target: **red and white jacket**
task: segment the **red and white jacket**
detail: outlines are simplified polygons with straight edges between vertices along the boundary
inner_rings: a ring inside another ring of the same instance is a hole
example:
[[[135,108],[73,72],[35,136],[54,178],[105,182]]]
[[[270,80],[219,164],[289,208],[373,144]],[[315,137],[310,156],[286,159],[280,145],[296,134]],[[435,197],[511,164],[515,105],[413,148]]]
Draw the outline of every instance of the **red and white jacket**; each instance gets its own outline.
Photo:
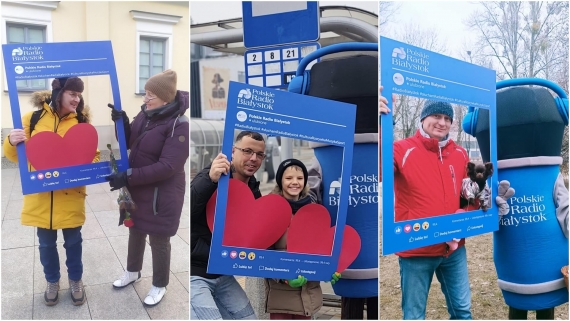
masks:
[[[466,151],[450,139],[440,142],[436,139],[424,137],[419,129],[415,135],[406,139],[394,142],[394,180],[395,202],[395,215],[396,221],[406,221],[455,213],[460,207],[460,198],[463,178],[467,177],[466,166],[469,160]],[[396,253],[399,257],[428,256],[447,256],[451,254],[445,243],[434,245]],[[462,239],[458,245],[462,247],[466,240]]]

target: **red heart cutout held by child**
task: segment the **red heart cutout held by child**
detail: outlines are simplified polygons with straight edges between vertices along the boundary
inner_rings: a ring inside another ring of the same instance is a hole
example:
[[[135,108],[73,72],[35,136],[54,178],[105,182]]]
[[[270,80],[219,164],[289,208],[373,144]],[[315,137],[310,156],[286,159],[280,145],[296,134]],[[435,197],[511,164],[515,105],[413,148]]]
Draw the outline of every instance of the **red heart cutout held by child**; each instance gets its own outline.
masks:
[[[282,235],[286,232],[291,220],[291,208],[288,202],[281,196],[274,194],[264,196],[256,200],[248,186],[244,183],[235,179],[230,179],[223,240],[222,245],[227,246],[261,249],[265,250],[277,242]],[[208,202],[206,207],[207,221],[210,230],[213,231],[213,226],[216,203],[217,189]]]
[[[26,155],[31,165],[37,170],[42,170],[88,164],[92,163],[97,153],[98,136],[95,127],[87,123],[80,123],[71,127],[62,138],[58,133],[46,131],[37,133],[26,142]]]
[[[294,215],[288,230],[287,239],[287,251],[293,253],[313,254],[326,255],[330,256],[332,252],[335,228],[330,226],[331,222],[330,216],[327,210],[324,206],[317,204],[310,204],[303,207]],[[343,272],[356,258],[360,252],[361,244],[361,240],[355,229],[350,226],[345,225],[338,266],[336,272]]]

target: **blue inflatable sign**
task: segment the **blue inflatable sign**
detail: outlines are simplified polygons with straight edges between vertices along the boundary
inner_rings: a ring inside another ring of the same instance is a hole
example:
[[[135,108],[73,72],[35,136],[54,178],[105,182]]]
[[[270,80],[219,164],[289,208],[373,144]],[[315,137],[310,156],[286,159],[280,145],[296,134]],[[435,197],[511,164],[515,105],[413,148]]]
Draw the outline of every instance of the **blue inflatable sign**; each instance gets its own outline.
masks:
[[[336,146],[341,150],[342,172],[338,186],[340,194],[338,212],[333,215],[332,225],[336,226],[331,256],[291,253],[287,252],[223,246],[222,243],[228,196],[229,176],[223,174],[218,183],[213,233],[207,272],[213,274],[238,275],[268,278],[295,279],[299,274],[316,281],[328,281],[336,270],[338,263],[348,207],[349,198],[356,113],[356,106],[344,103],[234,82],[230,83],[222,149],[222,153],[231,158],[235,131],[252,131],[265,134],[311,141]],[[236,258],[237,253],[243,253],[243,260]],[[245,253],[248,253],[248,260],[245,260]]]
[[[116,109],[121,110],[121,101],[115,64],[111,41],[94,41],[92,42],[42,43],[26,44],[10,44],[2,45],[12,116],[14,128],[23,129],[17,85],[16,81],[23,80],[57,78],[74,76],[81,77],[104,75],[109,75],[113,96],[113,102]],[[111,171],[108,161],[91,164],[50,169],[43,171],[30,172],[24,144],[18,144],[17,149],[23,195],[82,186],[104,182]],[[128,169],[128,158],[123,124],[119,121],[117,125],[121,160],[117,160],[119,172]],[[108,107],[104,106],[105,112],[109,112]]]
[[[494,165],[495,171],[488,183],[492,191],[490,208],[486,212],[479,210],[461,213],[443,213],[439,216],[400,221],[395,221],[394,173],[393,166],[388,165],[394,163],[393,140],[393,121],[391,113],[381,116],[382,144],[382,181],[383,205],[382,216],[383,229],[382,250],[383,255],[450,241],[454,238],[464,238],[498,230],[498,212],[494,200],[497,195],[498,186],[496,140],[496,75],[495,71],[390,39],[381,36],[380,42],[381,66],[381,84],[384,88],[382,96],[391,97],[392,93],[489,110],[490,114],[491,142],[491,161]],[[391,102],[389,97],[389,106],[392,110]],[[457,201],[459,207],[459,195]]]

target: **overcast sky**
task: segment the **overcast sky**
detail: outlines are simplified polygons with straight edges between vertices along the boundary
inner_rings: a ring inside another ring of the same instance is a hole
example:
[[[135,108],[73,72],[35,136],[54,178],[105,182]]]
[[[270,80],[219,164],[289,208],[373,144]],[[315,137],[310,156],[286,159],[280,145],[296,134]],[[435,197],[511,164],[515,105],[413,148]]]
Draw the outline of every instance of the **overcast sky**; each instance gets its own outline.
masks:
[[[425,28],[434,28],[438,32],[440,39],[446,43],[449,50],[448,55],[461,60],[460,53],[465,56],[464,42],[473,43],[476,41],[477,34],[472,32],[465,26],[464,21],[468,19],[473,12],[479,8],[477,4],[465,1],[452,1],[438,2],[434,1],[422,2],[412,2],[400,2],[401,6],[391,23],[386,24],[387,30],[380,33],[389,38],[391,33],[399,31],[408,23],[413,23]]]
[[[211,22],[233,18],[241,17],[241,1],[210,1],[206,2],[196,1],[190,1],[190,13],[193,23],[196,24]],[[379,8],[378,10],[379,5],[378,1],[320,1],[319,6],[341,5],[353,7],[366,10],[373,13],[378,14]]]

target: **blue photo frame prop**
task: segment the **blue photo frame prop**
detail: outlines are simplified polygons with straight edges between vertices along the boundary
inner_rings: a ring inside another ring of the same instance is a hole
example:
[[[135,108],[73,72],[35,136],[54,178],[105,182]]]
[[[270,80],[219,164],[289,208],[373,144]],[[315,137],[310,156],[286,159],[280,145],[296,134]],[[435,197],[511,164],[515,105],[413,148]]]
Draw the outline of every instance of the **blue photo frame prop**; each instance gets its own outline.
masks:
[[[114,105],[116,109],[122,110],[117,75],[111,41],[94,41],[86,42],[37,43],[31,44],[10,44],[2,45],[12,116],[14,128],[23,129],[17,86],[16,81],[23,80],[57,78],[74,76],[81,77],[101,75],[109,75],[111,84]],[[104,182],[111,171],[109,161],[90,164],[50,169],[42,171],[30,172],[24,144],[18,144],[17,149],[22,189],[24,195],[82,186]],[[116,128],[118,134],[121,160],[117,160],[118,171],[128,170],[128,158],[123,123],[119,121]],[[36,179],[39,173],[59,171],[58,178],[52,174],[50,178]],[[105,112],[109,111],[105,105]]]
[[[344,193],[349,193],[349,186],[352,162],[356,113],[356,106],[344,103],[234,82],[230,83],[222,149],[222,153],[231,158],[234,141],[234,130],[248,130],[270,135],[307,140],[338,146],[343,149],[342,158],[341,194],[338,211],[331,221],[336,227],[332,252],[332,256],[302,254],[277,251],[232,247],[222,245],[228,194],[229,176],[223,174],[219,181],[214,220],[214,226],[207,272],[213,274],[238,275],[268,278],[294,279],[301,274],[311,280],[320,281],[329,281],[332,274],[336,272],[343,236],[349,199]],[[237,252],[255,253],[255,260],[242,260],[227,254]]]
[[[387,38],[380,37],[381,85],[385,86],[381,95],[389,99],[389,108],[393,109],[391,105],[391,97],[393,93],[445,102],[489,110],[490,114],[491,142],[491,161],[497,169],[496,130],[496,75],[495,71],[439,54]],[[393,163],[393,123],[392,114],[381,115],[382,145],[382,187],[383,198],[382,223],[382,254],[386,255],[398,252],[450,241],[454,238],[463,238],[495,231],[499,228],[498,212],[494,200],[497,195],[498,174],[492,175],[489,183],[492,190],[492,207],[485,212],[479,210],[462,213],[441,213],[448,215],[399,222],[395,222],[394,203],[394,179],[393,166],[385,166]],[[423,227],[416,232],[412,227],[416,224]],[[426,221],[429,227],[423,228]]]

